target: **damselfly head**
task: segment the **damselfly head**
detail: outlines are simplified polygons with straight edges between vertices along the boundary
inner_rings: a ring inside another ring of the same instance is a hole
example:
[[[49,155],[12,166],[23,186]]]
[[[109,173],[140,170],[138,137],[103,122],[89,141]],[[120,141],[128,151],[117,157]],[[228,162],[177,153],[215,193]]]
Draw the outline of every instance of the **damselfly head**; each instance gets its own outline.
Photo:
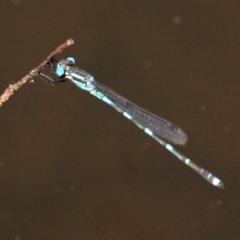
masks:
[[[68,72],[75,63],[75,59],[72,57],[68,57],[66,60],[64,59],[60,61],[57,65],[55,72],[59,77],[61,77],[65,75],[68,75]]]

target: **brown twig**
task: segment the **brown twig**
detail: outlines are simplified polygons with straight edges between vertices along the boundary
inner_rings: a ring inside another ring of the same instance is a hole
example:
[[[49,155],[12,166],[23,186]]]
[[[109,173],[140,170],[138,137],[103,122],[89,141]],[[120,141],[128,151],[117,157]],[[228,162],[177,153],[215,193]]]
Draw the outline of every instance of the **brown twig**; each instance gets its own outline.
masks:
[[[2,106],[4,102],[6,102],[13,93],[17,90],[24,84],[32,80],[34,76],[37,76],[41,70],[43,70],[52,58],[63,51],[64,49],[73,44],[74,44],[74,40],[73,39],[69,39],[50,54],[40,65],[35,68],[18,82],[12,85],[9,85],[1,96],[0,99],[0,107]]]

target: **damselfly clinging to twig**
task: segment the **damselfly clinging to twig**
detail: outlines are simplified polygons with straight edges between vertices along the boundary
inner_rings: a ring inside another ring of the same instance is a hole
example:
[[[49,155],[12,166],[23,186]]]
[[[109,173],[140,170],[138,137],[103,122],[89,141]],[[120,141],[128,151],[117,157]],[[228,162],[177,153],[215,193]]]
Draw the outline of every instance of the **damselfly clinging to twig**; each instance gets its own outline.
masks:
[[[74,58],[70,57],[65,60],[58,62],[55,70],[52,69],[52,63],[57,60],[53,59],[49,64],[55,76],[49,76],[43,73],[39,73],[44,79],[54,85],[62,83],[69,80],[82,89],[87,91],[93,95],[106,103],[115,109],[132,122],[153,138],[179,159],[196,172],[211,184],[220,188],[225,187],[222,181],[208,171],[201,167],[179,152],[171,145],[164,140],[166,140],[175,144],[184,145],[187,141],[187,137],[182,129],[170,122],[156,115],[149,112],[126,99],[107,87],[97,82],[92,75],[74,66],[75,62]]]

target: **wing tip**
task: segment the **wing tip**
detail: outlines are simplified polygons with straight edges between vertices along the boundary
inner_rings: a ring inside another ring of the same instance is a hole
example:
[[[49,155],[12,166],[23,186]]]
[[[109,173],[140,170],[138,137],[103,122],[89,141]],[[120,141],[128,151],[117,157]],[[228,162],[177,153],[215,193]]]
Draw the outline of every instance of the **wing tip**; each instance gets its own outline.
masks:
[[[178,131],[180,135],[181,136],[177,139],[176,140],[175,144],[180,145],[185,145],[187,143],[188,139],[187,135],[183,130],[179,128]]]

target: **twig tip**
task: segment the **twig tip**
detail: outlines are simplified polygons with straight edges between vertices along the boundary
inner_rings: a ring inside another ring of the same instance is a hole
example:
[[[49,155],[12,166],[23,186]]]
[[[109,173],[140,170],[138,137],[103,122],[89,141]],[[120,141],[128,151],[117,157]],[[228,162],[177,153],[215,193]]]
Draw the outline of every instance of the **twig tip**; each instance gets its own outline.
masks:
[[[74,40],[73,39],[69,39],[67,42],[68,45],[70,45],[74,44]]]

